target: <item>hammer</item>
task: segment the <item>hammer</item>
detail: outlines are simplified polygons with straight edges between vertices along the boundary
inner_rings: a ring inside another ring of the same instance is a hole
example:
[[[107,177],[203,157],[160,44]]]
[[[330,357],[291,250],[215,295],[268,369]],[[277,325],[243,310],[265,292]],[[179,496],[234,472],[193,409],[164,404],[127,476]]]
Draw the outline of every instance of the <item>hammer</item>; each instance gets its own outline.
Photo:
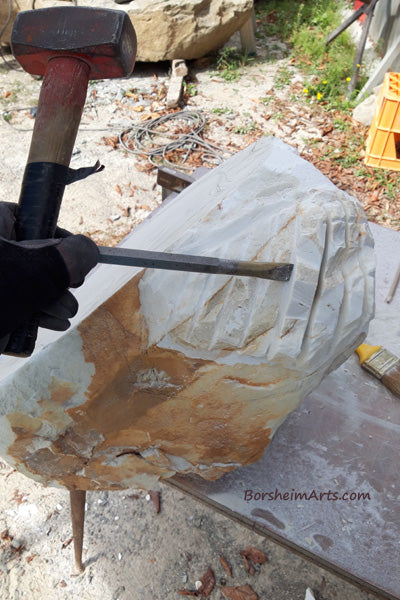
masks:
[[[15,20],[11,42],[14,56],[28,73],[43,76],[36,117],[27,164],[22,184],[16,223],[16,235],[18,241],[50,238],[54,236],[65,185],[74,180],[73,171],[68,169],[86,97],[89,79],[101,79],[127,76],[133,71],[136,54],[136,35],[128,15],[122,11],[80,7],[59,7],[20,12]],[[12,334],[5,353],[18,356],[29,356],[33,351],[37,335],[38,320],[32,319]],[[96,166],[92,169],[82,169],[78,171],[95,172]]]

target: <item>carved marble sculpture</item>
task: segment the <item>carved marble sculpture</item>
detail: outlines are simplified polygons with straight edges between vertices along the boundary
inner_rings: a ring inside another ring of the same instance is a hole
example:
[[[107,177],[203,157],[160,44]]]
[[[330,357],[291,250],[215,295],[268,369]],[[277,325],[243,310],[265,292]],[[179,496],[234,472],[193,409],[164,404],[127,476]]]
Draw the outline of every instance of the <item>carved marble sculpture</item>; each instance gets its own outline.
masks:
[[[72,489],[119,489],[134,486],[151,486],[155,479],[192,471],[212,480],[228,471],[258,460],[282,421],[329,371],[340,365],[364,338],[373,313],[374,283],[373,241],[359,202],[337,188],[285,143],[267,137],[241,152],[159,208],[125,240],[124,246],[259,261],[293,262],[295,266],[290,282],[284,283],[252,278],[136,269],[104,265],[97,268],[77,294],[80,302],[80,316],[74,327],[27,360],[4,358],[0,359],[0,455],[25,474],[47,485],[60,485]]]

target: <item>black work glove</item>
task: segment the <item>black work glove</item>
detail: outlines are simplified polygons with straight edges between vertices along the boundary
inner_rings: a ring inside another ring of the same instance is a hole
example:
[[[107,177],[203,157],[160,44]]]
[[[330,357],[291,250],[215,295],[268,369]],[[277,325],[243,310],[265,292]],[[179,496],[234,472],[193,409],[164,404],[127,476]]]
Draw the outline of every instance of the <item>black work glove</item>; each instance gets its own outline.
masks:
[[[75,315],[78,309],[78,302],[67,288],[80,286],[88,272],[97,264],[99,255],[97,247],[90,239],[82,235],[73,235],[57,227],[55,239],[15,242],[15,216],[18,205],[0,202],[0,354],[7,345],[9,334],[34,314],[40,314],[39,326],[59,331],[65,331],[70,325],[69,319]]]

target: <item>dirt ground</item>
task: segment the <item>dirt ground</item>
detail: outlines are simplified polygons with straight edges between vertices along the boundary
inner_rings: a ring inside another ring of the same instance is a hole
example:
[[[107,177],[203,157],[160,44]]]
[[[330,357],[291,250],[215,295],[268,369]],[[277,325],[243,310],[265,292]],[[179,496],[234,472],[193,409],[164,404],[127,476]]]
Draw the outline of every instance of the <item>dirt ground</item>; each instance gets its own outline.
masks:
[[[161,485],[161,511],[157,515],[153,502],[141,491],[88,493],[84,547],[85,573],[78,577],[72,576],[73,553],[67,491],[41,487],[0,461],[0,600],[41,599],[124,600],[139,598],[143,600],[173,600],[179,598],[178,589],[195,589],[195,583],[211,566],[216,576],[216,586],[210,598],[223,599],[222,585],[251,585],[260,599],[303,600],[308,586],[314,590],[316,600],[367,600],[375,597],[220,515],[165,485]],[[86,233],[102,244],[115,244],[162,202],[160,190],[156,183],[156,173],[147,159],[127,152],[121,146],[118,136],[133,126],[165,113],[165,94],[169,76],[167,64],[139,65],[129,79],[91,83],[71,167],[91,166],[99,158],[106,170],[68,187],[61,210],[60,225],[76,233]],[[308,141],[323,134],[323,120],[312,120],[305,107],[302,115],[285,108],[285,124],[267,100],[272,92],[282,102],[287,101],[287,88],[276,85],[281,72],[290,77],[291,85],[301,85],[302,78],[287,59],[285,45],[273,39],[259,48],[259,62],[245,67],[242,78],[227,83],[206,60],[191,64],[191,77],[186,87],[185,110],[201,111],[205,119],[204,137],[219,147],[218,154],[223,158],[247,145],[260,135],[277,134],[304,153],[308,153]],[[41,83],[18,69],[11,56],[6,55],[13,68],[0,64],[0,98],[2,109],[0,160],[0,177],[3,200],[17,201],[33,125],[30,108],[35,106]],[[252,576],[247,574],[239,552],[249,545],[264,551],[269,560]],[[229,577],[220,563],[220,554],[232,565],[233,576]],[[208,162],[196,154],[187,161],[194,166]]]

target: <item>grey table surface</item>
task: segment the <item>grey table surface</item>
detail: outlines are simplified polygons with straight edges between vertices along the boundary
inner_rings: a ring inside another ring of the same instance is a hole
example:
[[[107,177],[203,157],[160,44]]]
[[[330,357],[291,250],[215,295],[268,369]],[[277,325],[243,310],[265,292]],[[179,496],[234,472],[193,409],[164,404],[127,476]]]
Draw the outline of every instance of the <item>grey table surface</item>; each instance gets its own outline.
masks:
[[[220,511],[340,575],[388,598],[400,598],[400,400],[361,367],[355,354],[338,369],[326,377],[318,388],[286,419],[259,462],[227,474],[215,482],[207,482],[199,477],[175,476],[171,484]],[[400,260],[400,233],[372,224],[377,258],[376,301],[376,315],[370,326],[367,343],[381,345],[400,357],[400,286],[391,304],[384,302]]]

